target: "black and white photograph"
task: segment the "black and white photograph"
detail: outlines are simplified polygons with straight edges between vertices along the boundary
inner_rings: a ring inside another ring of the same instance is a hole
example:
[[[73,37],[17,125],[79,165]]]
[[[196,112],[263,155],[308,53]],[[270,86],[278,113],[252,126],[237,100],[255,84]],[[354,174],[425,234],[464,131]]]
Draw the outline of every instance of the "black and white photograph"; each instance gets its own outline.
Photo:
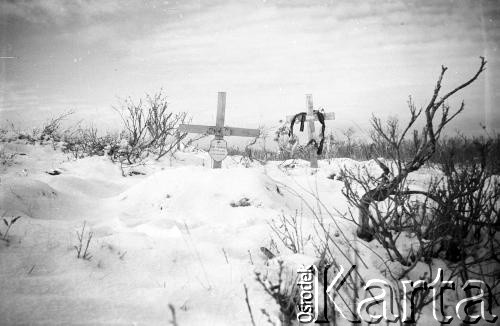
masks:
[[[0,326],[84,325],[177,326],[204,325],[292,326],[309,325],[356,326],[500,325],[500,0],[0,0]]]

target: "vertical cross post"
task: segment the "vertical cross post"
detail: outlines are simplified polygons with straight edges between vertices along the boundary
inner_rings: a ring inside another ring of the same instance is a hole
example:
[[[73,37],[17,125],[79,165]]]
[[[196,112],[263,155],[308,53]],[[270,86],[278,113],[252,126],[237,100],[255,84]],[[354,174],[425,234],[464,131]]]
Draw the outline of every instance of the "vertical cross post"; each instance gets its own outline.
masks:
[[[216,124],[215,126],[205,125],[194,125],[180,124],[177,132],[195,133],[207,135],[215,135],[214,139],[210,143],[208,153],[212,159],[212,168],[221,168],[222,166],[221,162],[228,156],[227,143],[223,138],[226,136],[251,137],[256,138],[260,136],[260,129],[254,129],[231,127],[225,127],[225,120],[226,92],[218,92],[218,98]]]
[[[306,102],[307,114],[312,116],[314,114],[313,109],[313,105],[312,94],[306,94]],[[317,155],[317,154],[313,147],[309,152],[310,158],[310,164],[311,168],[318,168]],[[309,120],[308,123],[308,129],[309,141],[313,139],[314,139],[315,128],[314,124],[314,120]]]
[[[226,93],[224,92],[218,92],[217,117],[216,115],[216,127],[217,129],[221,129],[224,127],[225,113],[226,97]],[[213,161],[213,168],[221,168],[223,162],[219,161]],[[222,134],[217,134],[215,135],[215,139],[223,139],[223,134],[221,133]]]

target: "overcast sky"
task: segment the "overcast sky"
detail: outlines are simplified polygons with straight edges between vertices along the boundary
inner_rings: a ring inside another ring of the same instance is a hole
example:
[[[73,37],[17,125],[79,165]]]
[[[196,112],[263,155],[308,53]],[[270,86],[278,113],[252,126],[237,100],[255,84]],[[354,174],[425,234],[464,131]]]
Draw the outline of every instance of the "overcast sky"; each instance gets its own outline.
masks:
[[[242,127],[271,126],[287,115],[305,110],[305,93],[312,93],[315,105],[337,113],[337,121],[329,123],[329,129],[342,129],[351,125],[365,128],[370,115],[406,117],[408,95],[412,95],[417,105],[424,105],[429,100],[442,63],[450,68],[443,83],[446,91],[472,75],[480,63],[479,55],[488,59],[487,71],[478,81],[456,97],[456,101],[465,99],[466,110],[449,129],[477,133],[481,121],[500,132],[500,5],[498,1],[271,1],[117,1],[3,1],[0,5],[0,73],[0,115],[2,120],[27,121],[42,120],[65,109],[75,109],[78,117],[107,128],[113,126],[116,116],[111,107],[125,96],[136,97],[164,88],[173,111],[188,111],[193,115],[193,123],[215,123],[217,91],[227,91],[226,124]]]

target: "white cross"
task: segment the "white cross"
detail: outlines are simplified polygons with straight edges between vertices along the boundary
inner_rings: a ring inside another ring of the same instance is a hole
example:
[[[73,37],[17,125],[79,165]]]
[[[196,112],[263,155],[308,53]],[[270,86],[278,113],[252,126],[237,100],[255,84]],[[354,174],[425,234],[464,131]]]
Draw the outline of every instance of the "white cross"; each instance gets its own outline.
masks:
[[[305,121],[309,122],[308,123],[308,135],[309,141],[314,139],[315,127],[314,122],[319,120],[316,114],[314,114],[313,105],[312,94],[306,94],[306,103],[307,113]],[[311,168],[318,168],[317,155],[316,151],[312,150],[310,152],[310,164]],[[335,115],[333,111],[328,113],[324,113],[324,120],[335,120]],[[287,116],[287,122],[291,123],[291,122],[295,116]],[[297,123],[298,121],[294,122]]]
[[[178,130],[181,132],[196,133],[212,135],[216,135],[211,142],[209,153],[213,161],[212,168],[221,168],[221,162],[227,155],[227,144],[223,137],[228,136],[255,137],[259,137],[260,133],[260,129],[253,129],[230,127],[224,126],[225,115],[226,93],[224,92],[218,92],[218,98],[216,126],[194,125],[181,124]]]

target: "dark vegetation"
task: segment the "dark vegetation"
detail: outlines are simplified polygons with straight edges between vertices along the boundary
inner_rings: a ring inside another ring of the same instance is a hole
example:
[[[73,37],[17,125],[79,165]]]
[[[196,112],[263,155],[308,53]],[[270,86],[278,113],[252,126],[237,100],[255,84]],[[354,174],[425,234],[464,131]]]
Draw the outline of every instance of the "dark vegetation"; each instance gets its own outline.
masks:
[[[108,132],[103,133],[93,126],[83,127],[79,125],[63,128],[63,122],[75,112],[69,111],[50,119],[40,128],[36,128],[30,131],[21,131],[11,124],[10,137],[8,129],[1,131],[3,141],[22,140],[32,144],[37,143],[51,145],[56,149],[60,149],[64,152],[70,154],[75,160],[90,156],[108,156],[114,163],[119,163],[125,177],[124,168],[139,165],[149,158],[158,160],[166,156],[172,155],[183,145],[189,145],[194,139],[186,140],[187,133],[178,132],[178,125],[189,122],[187,113],[174,113],[168,110],[168,104],[166,96],[162,90],[153,95],[147,95],[137,101],[128,98],[122,101],[114,110],[120,115],[122,123],[121,131],[112,133]],[[7,161],[8,157],[2,154],[2,160]],[[138,174],[132,171],[127,175]]]
[[[466,136],[458,132],[450,132],[446,135],[442,135],[436,143],[436,149],[434,154],[425,164],[426,166],[446,164],[451,155],[454,162],[467,164],[472,159],[477,160],[481,154],[481,148],[486,142],[488,146],[488,160],[495,174],[500,174],[500,134],[488,134],[485,129],[482,135]],[[350,128],[340,132],[331,131],[326,137],[324,151],[317,159],[331,160],[337,158],[348,158],[359,161],[365,161],[373,159],[375,142],[371,138],[364,135],[358,137],[354,128]],[[273,139],[280,145],[277,150],[263,148],[256,146],[250,149],[243,150],[239,147],[228,147],[229,155],[238,155],[252,158],[259,162],[290,160],[294,159],[309,160],[308,147],[297,144],[292,152],[293,145],[277,137]],[[400,145],[400,155],[403,160],[409,160],[414,150],[414,141],[404,139]],[[390,149],[378,145],[376,153],[380,158],[391,159]],[[285,125],[283,134],[288,133]]]
[[[330,135],[323,158],[346,157],[361,160],[372,160],[379,168],[375,171],[369,170],[364,166],[343,168],[338,176],[328,177],[344,182],[343,194],[353,208],[347,214],[336,212],[358,226],[356,243],[341,230],[335,220],[334,208],[324,206],[318,198],[317,207],[308,207],[315,221],[313,240],[319,269],[326,265],[331,265],[338,269],[338,261],[341,256],[355,266],[362,260],[356,248],[361,245],[374,253],[385,267],[385,274],[397,291],[396,313],[401,316],[403,292],[399,281],[417,276],[430,284],[437,276],[434,258],[441,258],[447,265],[446,279],[462,284],[470,279],[482,280],[492,291],[491,303],[497,307],[500,297],[500,176],[500,135],[487,135],[470,138],[461,135],[443,137],[445,126],[465,109],[464,102],[454,111],[447,103],[447,99],[475,81],[485,69],[486,61],[482,57],[480,65],[473,77],[441,96],[441,84],[447,68],[442,68],[429,103],[423,108],[417,108],[410,97],[409,104],[409,121],[403,125],[396,119],[389,119],[385,122],[374,115],[371,120],[370,141],[354,140],[352,130],[348,130],[341,141]],[[305,238],[295,216],[283,216],[280,223],[270,225],[275,236],[290,252],[299,253],[297,240]],[[417,325],[423,309],[441,296],[428,289],[406,298],[414,303],[414,318],[403,322],[407,325]],[[361,289],[365,283],[361,275],[355,273],[348,278],[348,290],[337,293],[344,302],[357,302],[363,295]],[[424,167],[433,168],[437,171],[424,190],[414,185],[409,174]],[[307,149],[295,147],[294,157],[287,157],[285,150],[278,152],[282,157],[266,153],[257,154],[273,159],[308,158]],[[293,316],[295,311],[287,312],[288,302],[298,300],[292,296],[283,305],[279,302],[281,313]],[[385,250],[383,257],[374,251],[372,240]],[[346,256],[345,249],[338,246],[339,241],[347,244],[352,257]],[[401,242],[412,243],[410,250],[401,246]],[[424,126],[419,130],[416,126],[420,118]],[[469,313],[478,312],[476,307],[470,306]],[[335,325],[335,316],[331,316],[331,324]],[[368,290],[363,297],[372,295]],[[282,322],[291,319],[281,317]],[[320,211],[326,211],[327,218]]]

